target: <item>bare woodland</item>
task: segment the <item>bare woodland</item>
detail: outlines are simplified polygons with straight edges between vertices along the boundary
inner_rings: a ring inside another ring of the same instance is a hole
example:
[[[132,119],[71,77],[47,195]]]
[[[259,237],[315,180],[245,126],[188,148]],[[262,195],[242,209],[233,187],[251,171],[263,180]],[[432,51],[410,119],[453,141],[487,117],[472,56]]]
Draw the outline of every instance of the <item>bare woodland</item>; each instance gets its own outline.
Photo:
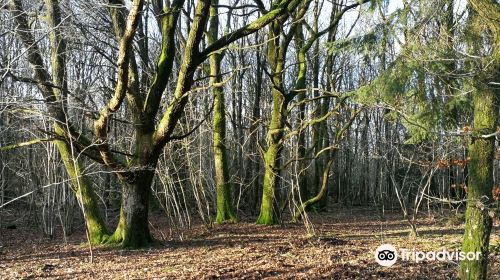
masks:
[[[500,245],[499,228],[500,182],[499,115],[500,107],[500,4],[494,0],[275,0],[114,0],[102,1],[46,0],[42,1],[0,0],[0,278],[77,278],[302,279],[500,279]],[[479,260],[413,263],[401,261],[391,267],[379,266],[372,257],[376,247],[384,243],[430,251],[441,248],[480,253]]]

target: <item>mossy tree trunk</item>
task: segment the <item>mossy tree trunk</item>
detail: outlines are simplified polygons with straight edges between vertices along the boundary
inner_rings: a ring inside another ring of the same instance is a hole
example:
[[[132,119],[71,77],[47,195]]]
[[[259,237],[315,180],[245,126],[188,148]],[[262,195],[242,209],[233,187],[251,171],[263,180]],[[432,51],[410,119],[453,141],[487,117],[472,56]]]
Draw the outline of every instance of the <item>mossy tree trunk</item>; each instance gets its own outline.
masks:
[[[153,240],[149,230],[149,204],[151,197],[151,186],[154,177],[158,156],[153,153],[152,134],[138,132],[136,138],[136,145],[135,158],[130,164],[129,169],[133,171],[119,176],[122,186],[122,202],[120,212],[120,219],[115,231],[108,241],[109,244],[119,244],[123,247],[130,248],[136,248],[143,247],[151,243]]]
[[[479,259],[462,261],[460,267],[460,275],[462,279],[488,279],[487,273],[489,244],[492,225],[492,219],[489,213],[490,205],[493,201],[492,190],[494,182],[493,175],[493,170],[495,151],[495,132],[497,131],[500,90],[495,84],[500,74],[500,6],[493,0],[468,0],[472,7],[470,24],[471,34],[469,46],[474,55],[480,56],[478,43],[488,29],[492,37],[492,50],[491,55],[486,56],[484,60],[479,60],[473,63],[471,71],[478,73],[473,79],[472,84],[473,88],[473,106],[474,112],[473,131],[468,151],[470,158],[468,173],[469,177],[467,189],[467,205],[465,230],[462,251],[466,253],[471,252],[480,253]]]
[[[140,0],[134,0],[126,21],[125,14],[126,9],[122,1],[116,0],[112,4],[121,4],[120,8],[112,7],[110,11],[116,36],[119,42],[119,49],[117,63],[117,83],[112,97],[100,113],[99,117],[94,123],[94,129],[97,140],[97,145],[102,160],[118,177],[122,185],[122,202],[119,223],[114,233],[107,242],[119,244],[123,247],[141,247],[152,241],[149,231],[148,218],[150,189],[157,158],[152,155],[152,133],[143,116],[142,109],[143,99],[139,87],[139,77],[135,58],[132,54],[132,47],[136,31],[140,21],[140,16],[144,2]],[[110,151],[110,144],[108,138],[108,125],[111,115],[119,109],[126,97],[130,109],[131,117],[135,124],[135,152],[130,163],[126,163],[123,159],[119,158]]]
[[[281,153],[283,146],[282,142],[283,136],[284,123],[285,119],[283,113],[286,109],[286,101],[284,96],[277,90],[273,90],[273,104],[271,120],[267,137],[268,148],[265,153],[264,158],[265,167],[261,205],[259,217],[255,223],[260,224],[271,225],[277,223],[277,214],[275,202],[275,191],[279,182],[280,162]]]
[[[487,279],[488,248],[492,224],[492,219],[489,214],[488,204],[492,202],[493,176],[493,165],[495,150],[495,137],[484,139],[480,137],[472,139],[469,148],[470,163],[469,168],[469,180],[467,190],[467,199],[466,222],[462,251],[465,252],[480,252],[480,256],[479,260],[465,261],[461,262],[461,274],[463,279]],[[498,112],[497,104],[496,100],[499,93],[489,89],[476,89],[477,91],[473,93],[474,117],[474,128],[475,134],[490,134],[495,132],[496,128]]]
[[[87,177],[82,172],[82,163],[79,155],[75,155],[76,149],[71,142],[66,141],[56,140],[55,143],[63,161],[65,168],[70,179],[76,196],[80,202],[87,228],[89,241],[93,244],[99,244],[103,242],[107,239],[109,234],[100,210],[97,197],[92,186]],[[61,27],[61,12],[58,0],[45,0],[45,4],[47,12],[46,16],[48,23],[52,28],[49,37],[51,49],[51,62],[52,78],[53,84],[58,87],[53,89],[54,94],[58,98],[64,114],[67,114],[67,109],[68,97],[67,93],[66,60],[66,42]],[[64,139],[64,129],[60,126],[69,125],[63,120],[59,119],[52,125],[56,135]]]
[[[216,52],[210,56],[209,60],[210,64],[210,83],[214,96],[213,123],[213,136],[214,158],[215,167],[216,201],[217,205],[216,222],[221,223],[229,221],[236,222],[236,216],[233,209],[231,187],[229,170],[226,143],[226,129],[225,106],[225,100],[223,88],[222,79],[220,72],[220,65],[223,55]],[[218,16],[218,1],[214,0],[210,9],[210,19],[208,37],[208,43],[211,44],[217,40],[219,23]]]
[[[123,184],[122,193],[122,205],[120,209],[120,218],[114,233],[109,239],[107,243],[110,244],[118,244],[123,247],[128,248],[136,248],[143,247],[151,243],[153,240],[149,230],[149,202],[151,194],[151,183],[153,179],[154,171],[148,170],[135,173],[136,179]]]
[[[294,21],[289,30],[289,33],[284,35],[281,33],[282,27],[289,15],[285,15],[278,18],[269,25],[269,38],[267,56],[269,63],[271,78],[272,110],[270,123],[266,139],[267,145],[267,149],[264,155],[264,174],[260,212],[256,222],[258,224],[272,225],[278,221],[278,211],[275,199],[276,193],[276,189],[279,183],[280,164],[281,154],[283,147],[285,124],[288,114],[287,110],[289,102],[296,96],[299,91],[295,90],[286,93],[283,80],[285,73],[285,60],[289,45],[291,41],[296,35],[297,28],[302,25],[303,18],[311,1],[302,1],[294,16]],[[298,81],[300,87],[305,86],[305,64],[302,64],[301,68],[303,79]],[[303,52],[304,58],[306,52]]]
[[[264,156],[265,171],[264,176],[262,197],[260,213],[256,223],[259,224],[271,225],[277,223],[277,212],[275,208],[275,191],[278,184],[280,168],[279,165],[281,152],[283,147],[281,142],[283,133],[284,123],[284,119],[281,114],[282,112],[280,108],[285,105],[284,97],[279,93],[273,92],[273,107],[271,121],[267,138],[268,148]]]
[[[288,101],[285,94],[283,81],[284,61],[284,54],[286,51],[280,43],[280,33],[282,21],[278,20],[270,24],[269,37],[273,39],[270,39],[268,45],[268,52],[267,56],[271,70],[271,79],[272,107],[271,118],[267,135],[266,140],[268,147],[264,156],[264,174],[262,198],[260,212],[256,222],[258,224],[272,225],[277,222],[275,203],[275,193],[279,180],[279,175],[280,169],[279,165],[281,152],[283,147],[282,141]]]
[[[77,150],[68,139],[68,127],[72,126],[67,122],[67,94],[66,69],[66,44],[61,29],[61,10],[57,0],[45,0],[47,14],[46,18],[51,30],[49,34],[51,56],[50,63],[52,73],[49,73],[42,58],[35,39],[30,31],[26,14],[20,1],[10,1],[8,8],[13,15],[19,30],[18,34],[23,44],[28,48],[28,61],[33,71],[35,80],[39,89],[47,102],[48,113],[55,121],[53,125],[54,133],[61,138],[54,142],[63,161],[67,173],[71,181],[72,188],[81,204],[89,234],[90,242],[95,244],[102,243],[109,235],[99,209],[97,197],[88,179],[82,172],[82,164],[79,156],[75,154]],[[51,80],[56,87],[47,86],[46,82]]]
[[[87,177],[82,172],[82,167],[79,159],[74,157],[72,147],[68,142],[61,140],[55,140],[55,144],[60,154],[67,173],[71,181],[73,191],[80,202],[84,216],[89,236],[90,242],[93,244],[100,244],[106,241],[109,236],[109,232],[108,231],[100,210],[97,197],[92,186]],[[63,137],[64,133],[57,123],[54,123],[55,134]]]

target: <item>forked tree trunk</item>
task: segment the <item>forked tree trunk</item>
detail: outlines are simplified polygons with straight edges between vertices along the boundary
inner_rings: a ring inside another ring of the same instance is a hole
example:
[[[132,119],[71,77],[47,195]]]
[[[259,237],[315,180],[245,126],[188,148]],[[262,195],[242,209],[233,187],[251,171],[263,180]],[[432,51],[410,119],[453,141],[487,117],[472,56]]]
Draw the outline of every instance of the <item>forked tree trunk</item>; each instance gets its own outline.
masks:
[[[149,221],[148,217],[149,211],[149,204],[151,193],[151,185],[153,181],[156,166],[159,156],[153,153],[152,135],[148,133],[142,133],[137,130],[136,143],[136,159],[131,163],[130,168],[131,172],[126,174],[117,173],[122,183],[122,203],[120,211],[120,218],[116,230],[108,242],[110,244],[118,244],[122,247],[127,248],[136,248],[143,247],[152,242],[153,240],[149,230]]]

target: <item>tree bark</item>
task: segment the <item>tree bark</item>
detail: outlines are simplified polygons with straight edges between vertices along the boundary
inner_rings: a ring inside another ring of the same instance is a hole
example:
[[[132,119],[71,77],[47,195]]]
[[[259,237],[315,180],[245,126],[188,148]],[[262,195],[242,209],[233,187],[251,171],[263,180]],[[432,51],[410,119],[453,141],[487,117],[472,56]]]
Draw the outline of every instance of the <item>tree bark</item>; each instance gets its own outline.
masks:
[[[226,143],[226,129],[225,106],[225,100],[222,82],[222,78],[220,72],[220,63],[223,56],[218,53],[214,53],[209,57],[210,65],[210,82],[214,96],[213,123],[213,142],[214,152],[215,174],[215,179],[217,198],[217,207],[216,222],[221,223],[229,221],[236,222],[236,216],[233,209],[231,187],[229,170]],[[209,45],[217,40],[219,23],[218,18],[218,10],[216,6],[218,5],[218,0],[214,0],[210,9],[210,18],[208,39]]]
[[[490,236],[492,225],[492,219],[489,214],[488,204],[492,202],[493,176],[493,164],[495,152],[495,136],[488,139],[478,138],[473,139],[469,147],[469,155],[471,159],[469,167],[469,177],[467,199],[466,221],[463,245],[462,249],[464,253],[471,252],[480,252],[480,256],[478,260],[467,260],[461,262],[461,273],[462,279],[487,279],[487,273],[488,253]],[[499,93],[489,89],[476,89],[473,99],[474,111],[474,130],[482,134],[489,134],[496,131],[496,127],[498,115],[498,111],[496,99]]]
[[[273,105],[271,121],[267,137],[268,148],[264,156],[264,161],[265,167],[262,198],[260,213],[256,223],[259,224],[271,225],[277,223],[277,209],[275,209],[275,191],[279,182],[279,178],[280,166],[279,167],[281,153],[283,146],[281,141],[283,136],[284,122],[283,112],[286,111],[286,102],[284,97],[281,92],[273,89]]]
[[[100,244],[106,241],[109,236],[109,233],[107,229],[100,210],[97,197],[91,184],[86,176],[82,172],[82,167],[79,159],[75,159],[72,153],[72,148],[70,144],[63,140],[56,140],[54,142],[60,154],[67,173],[71,181],[72,188],[81,205],[89,235],[90,242],[93,244]],[[54,126],[55,133],[60,136],[64,135],[63,131],[56,122]]]
[[[283,147],[282,142],[287,106],[287,102],[285,95],[283,82],[284,60],[284,52],[282,44],[280,42],[280,30],[282,21],[278,20],[270,25],[269,37],[272,38],[268,44],[268,58],[271,70],[272,80],[271,91],[273,100],[271,118],[267,135],[266,140],[268,147],[264,156],[264,174],[263,189],[260,213],[256,223],[259,224],[271,225],[277,223],[277,210],[274,205],[275,201],[275,191],[279,181],[279,175],[280,169],[279,165],[281,152]]]
[[[474,114],[472,139],[468,151],[470,158],[468,174],[469,178],[467,189],[467,203],[465,231],[462,249],[463,253],[474,252],[480,253],[479,259],[462,261],[460,267],[460,275],[462,279],[487,279],[487,274],[489,243],[492,225],[492,220],[488,209],[493,201],[492,192],[494,182],[493,175],[493,168],[495,156],[495,136],[486,137],[483,135],[491,135],[497,131],[498,117],[498,110],[500,90],[494,83],[497,81],[500,70],[500,8],[494,0],[469,0],[469,4],[472,6],[470,26],[472,32],[469,45],[471,50],[477,55],[480,49],[477,45],[485,30],[489,29],[492,35],[492,55],[483,60],[478,61],[473,65],[482,70],[473,79],[473,104]]]
[[[136,179],[131,181],[123,183],[122,194],[122,205],[120,211],[120,219],[117,228],[107,242],[109,244],[118,244],[122,247],[129,248],[136,248],[143,247],[149,244],[153,241],[149,229],[149,222],[148,218],[149,212],[149,202],[151,191],[151,185],[154,173],[154,171],[148,170],[135,173]]]
[[[300,125],[305,121],[306,107],[306,76],[307,72],[306,55],[307,50],[303,48],[304,40],[303,29],[301,25],[297,28],[295,41],[298,49],[296,57],[297,57],[298,70],[295,88],[297,96],[297,101],[299,104],[299,110],[298,121]],[[306,156],[306,135],[304,130],[299,131],[298,142],[297,141],[298,148],[297,152],[299,176],[298,187],[300,194],[300,200],[307,200],[309,197],[307,170],[307,166],[305,158]]]
[[[130,170],[122,174],[118,171],[118,177],[122,184],[122,202],[119,222],[113,234],[106,243],[111,244],[118,244],[122,247],[132,248],[136,248],[145,246],[153,241],[149,229],[149,222],[148,218],[149,212],[149,203],[151,195],[151,188],[159,155],[153,154],[152,134],[145,134],[137,133],[136,140],[136,145],[135,158],[130,164]]]
[[[262,93],[263,73],[263,69],[261,57],[261,47],[259,46],[256,50],[256,70],[255,74],[256,80],[254,89],[251,120],[249,131],[249,145],[248,149],[251,154],[247,159],[248,163],[246,171],[246,181],[249,186],[249,190],[248,201],[250,209],[255,214],[258,210],[257,205],[258,207],[259,196],[261,196],[260,187],[260,180],[261,176],[259,171],[261,168],[259,163],[260,157],[256,156],[258,154],[259,126],[261,106],[260,102]],[[257,33],[255,45],[257,45],[259,37]]]

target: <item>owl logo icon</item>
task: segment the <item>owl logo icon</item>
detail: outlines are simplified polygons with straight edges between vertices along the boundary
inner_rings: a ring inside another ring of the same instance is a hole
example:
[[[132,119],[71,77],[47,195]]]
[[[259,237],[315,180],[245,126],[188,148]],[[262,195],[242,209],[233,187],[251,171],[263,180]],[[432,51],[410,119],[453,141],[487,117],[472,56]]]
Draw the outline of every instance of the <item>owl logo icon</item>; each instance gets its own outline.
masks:
[[[389,267],[395,264],[397,260],[397,251],[395,247],[393,245],[389,244],[381,244],[375,251],[375,259],[377,263],[383,266],[388,267]]]

